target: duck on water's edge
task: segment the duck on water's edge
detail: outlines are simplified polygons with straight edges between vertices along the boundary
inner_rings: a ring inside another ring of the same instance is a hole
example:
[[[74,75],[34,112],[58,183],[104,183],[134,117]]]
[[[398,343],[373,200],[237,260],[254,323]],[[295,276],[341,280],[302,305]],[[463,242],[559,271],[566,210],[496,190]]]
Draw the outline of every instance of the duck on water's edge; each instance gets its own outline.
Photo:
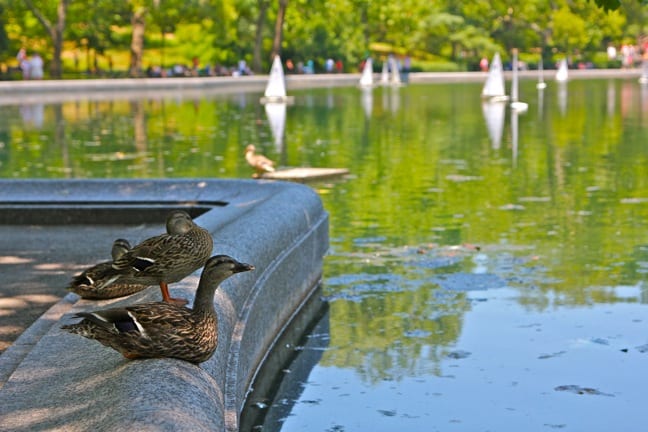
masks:
[[[164,301],[177,303],[182,305],[186,304],[187,300],[171,298],[167,284],[179,281],[204,265],[211,254],[213,247],[213,240],[209,232],[196,224],[187,212],[178,210],[170,213],[166,221],[167,233],[152,237],[131,248],[124,249],[123,242],[116,251],[113,243],[113,261],[102,263],[92,267],[73,279],[69,289],[85,298],[98,299],[114,298],[131,294],[152,285],[159,284]]]
[[[77,313],[74,317],[83,319],[78,323],[61,327],[67,331],[95,340],[119,352],[127,359],[171,357],[194,363],[204,362],[212,356],[216,348],[218,340],[218,320],[213,303],[215,291],[223,281],[234,274],[253,270],[254,266],[240,262],[226,255],[216,255],[207,260],[201,275],[192,310],[173,303],[163,302],[147,303],[95,311]]]

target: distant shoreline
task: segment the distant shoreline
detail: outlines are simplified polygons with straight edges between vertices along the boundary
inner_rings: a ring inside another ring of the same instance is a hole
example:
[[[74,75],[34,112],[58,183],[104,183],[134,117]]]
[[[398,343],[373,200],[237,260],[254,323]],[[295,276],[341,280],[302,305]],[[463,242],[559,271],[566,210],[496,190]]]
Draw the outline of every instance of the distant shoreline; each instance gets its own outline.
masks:
[[[91,94],[93,99],[114,99],[118,96],[126,98],[139,97],[143,95],[159,94],[160,91],[205,92],[231,93],[263,91],[268,78],[267,75],[228,77],[149,78],[81,79],[24,81],[0,81],[0,104],[10,104],[18,102],[45,102],[52,99],[73,100],[87,97]],[[359,82],[360,73],[343,74],[287,75],[286,80],[288,90],[319,87],[354,86]],[[426,83],[484,82],[488,72],[409,72],[408,81],[413,84]],[[611,78],[638,79],[641,75],[641,68],[633,69],[605,69],[569,70],[570,80]],[[537,79],[537,70],[528,70],[519,72],[520,79]],[[554,80],[555,70],[544,70],[544,79],[550,83]],[[505,71],[505,78],[510,79],[511,71]]]

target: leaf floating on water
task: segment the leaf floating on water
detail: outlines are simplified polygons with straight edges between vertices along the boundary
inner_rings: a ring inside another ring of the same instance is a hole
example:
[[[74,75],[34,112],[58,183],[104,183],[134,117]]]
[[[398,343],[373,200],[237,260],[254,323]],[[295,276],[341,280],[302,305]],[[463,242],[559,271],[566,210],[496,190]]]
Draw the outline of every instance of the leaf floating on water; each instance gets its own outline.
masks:
[[[569,392],[581,395],[596,395],[603,396],[614,397],[614,395],[608,393],[604,393],[596,389],[592,388],[575,385],[563,385],[555,387],[554,391],[560,391]]]
[[[450,352],[445,356],[452,359],[463,359],[468,357],[472,354],[470,352],[462,350],[458,350]]]
[[[609,345],[609,341],[605,339],[601,338],[594,338],[590,340],[592,341],[591,342],[596,344],[603,345]]]
[[[539,356],[538,359],[547,359],[560,356],[561,355],[566,353],[566,351],[560,351],[550,354],[544,354]]]
[[[644,353],[648,352],[648,344],[647,344],[636,347],[636,348],[640,353]]]
[[[425,338],[431,335],[431,332],[425,330],[417,329],[415,330],[408,331],[404,333],[404,336],[410,338]]]

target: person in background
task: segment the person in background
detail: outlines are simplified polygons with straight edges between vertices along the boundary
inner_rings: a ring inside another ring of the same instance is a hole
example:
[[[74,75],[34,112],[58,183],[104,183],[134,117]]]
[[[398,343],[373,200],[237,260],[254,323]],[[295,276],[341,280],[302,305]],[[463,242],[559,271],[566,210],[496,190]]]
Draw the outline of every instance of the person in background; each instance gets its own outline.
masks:
[[[39,53],[35,52],[29,61],[29,67],[30,79],[39,80],[43,78],[43,69],[44,63],[42,58]]]
[[[481,71],[486,72],[488,71],[489,67],[489,62],[487,58],[486,57],[482,57],[479,64]]]
[[[26,52],[25,48],[21,48],[18,53],[16,57],[18,61],[19,67],[21,70],[23,79],[29,79],[30,75],[30,63],[28,58]]]

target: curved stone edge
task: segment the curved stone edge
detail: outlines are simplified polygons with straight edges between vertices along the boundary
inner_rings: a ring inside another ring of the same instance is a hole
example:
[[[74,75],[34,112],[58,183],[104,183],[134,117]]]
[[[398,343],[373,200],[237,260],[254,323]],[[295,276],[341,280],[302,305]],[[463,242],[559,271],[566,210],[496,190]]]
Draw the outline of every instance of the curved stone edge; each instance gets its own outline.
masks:
[[[209,181],[191,199],[205,199],[210,186],[217,184],[226,191],[228,206],[211,210],[198,218],[198,223],[212,230],[216,244],[214,253],[225,253],[254,264],[258,270],[233,277],[224,283],[215,300],[220,321],[219,348],[210,360],[198,366],[174,359],[127,361],[117,353],[96,343],[60,330],[60,325],[69,322],[71,313],[107,306],[154,300],[159,296],[155,289],[149,289],[128,298],[99,302],[80,300],[70,308],[62,319],[55,322],[23,358],[0,391],[0,429],[20,431],[52,429],[79,430],[212,430],[236,429],[247,391],[255,374],[276,336],[315,288],[321,275],[322,258],[328,247],[328,217],[314,191],[302,185],[257,181]],[[192,299],[199,276],[197,272],[172,288],[174,294]],[[191,185],[203,185],[201,181],[187,182],[164,182],[150,186],[165,195],[173,190],[193,191]],[[144,181],[134,182],[129,186],[141,186]],[[67,297],[60,304],[73,301],[73,297]]]

